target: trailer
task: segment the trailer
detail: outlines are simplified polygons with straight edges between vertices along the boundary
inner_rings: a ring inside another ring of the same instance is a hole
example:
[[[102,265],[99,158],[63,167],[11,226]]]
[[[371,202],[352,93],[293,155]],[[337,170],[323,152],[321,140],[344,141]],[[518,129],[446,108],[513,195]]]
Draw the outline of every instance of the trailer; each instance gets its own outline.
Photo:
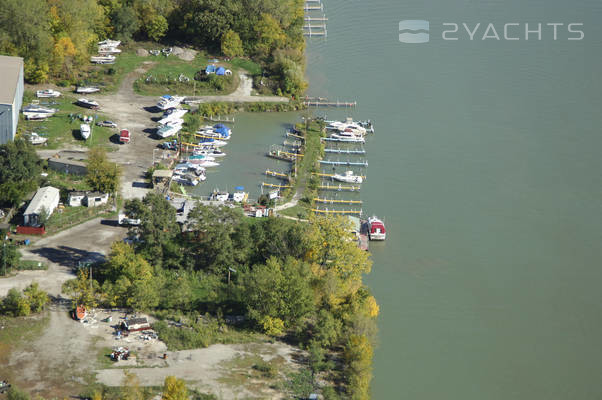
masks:
[[[119,140],[120,142],[125,144],[130,143],[131,138],[129,130],[125,129],[122,129],[120,132]]]

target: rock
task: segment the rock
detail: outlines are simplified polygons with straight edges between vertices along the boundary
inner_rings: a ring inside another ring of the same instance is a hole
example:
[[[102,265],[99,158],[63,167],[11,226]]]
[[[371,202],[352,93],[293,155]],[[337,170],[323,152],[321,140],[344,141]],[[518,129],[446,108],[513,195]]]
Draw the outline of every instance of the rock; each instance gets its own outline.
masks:
[[[140,49],[137,49],[136,54],[141,57],[147,57],[149,54],[150,53],[146,50],[142,48],[138,48]]]

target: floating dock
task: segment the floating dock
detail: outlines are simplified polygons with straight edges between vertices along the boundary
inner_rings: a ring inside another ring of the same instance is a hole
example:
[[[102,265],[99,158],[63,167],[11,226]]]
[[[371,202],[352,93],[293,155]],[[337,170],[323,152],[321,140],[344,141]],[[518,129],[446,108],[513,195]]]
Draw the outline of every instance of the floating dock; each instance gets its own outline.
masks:
[[[351,102],[339,101],[337,100],[336,102],[327,100],[325,101],[307,100],[303,102],[304,105],[310,107],[344,107],[349,108],[356,107],[357,103],[356,101]]]
[[[231,119],[226,117],[222,118],[221,116],[213,117],[214,116],[209,117],[205,115],[203,115],[203,117],[204,119],[212,122],[225,123],[234,123],[236,119],[232,118]]]
[[[290,175],[284,173],[268,170],[266,170],[265,173],[266,175],[279,178],[282,178],[290,181],[291,179]]]
[[[351,143],[353,144],[357,143],[358,144],[363,144],[362,142],[354,141],[356,140],[343,139],[327,137],[325,138],[320,138],[321,140],[333,142]]]
[[[318,161],[322,164],[333,165],[342,165],[355,166],[359,166],[368,167],[368,162],[366,161],[336,161],[320,160]]]
[[[312,211],[316,213],[331,214],[355,214],[360,215],[362,214],[362,210],[332,210],[324,209],[326,210],[316,209],[312,209]]]
[[[320,173],[312,173],[312,175],[314,175],[324,177],[334,177],[334,174]],[[363,179],[366,179],[366,176],[361,176],[361,175],[359,176]]]
[[[292,185],[282,185],[272,184],[264,182],[262,182],[262,186],[276,188],[282,189],[285,188],[292,188]]]

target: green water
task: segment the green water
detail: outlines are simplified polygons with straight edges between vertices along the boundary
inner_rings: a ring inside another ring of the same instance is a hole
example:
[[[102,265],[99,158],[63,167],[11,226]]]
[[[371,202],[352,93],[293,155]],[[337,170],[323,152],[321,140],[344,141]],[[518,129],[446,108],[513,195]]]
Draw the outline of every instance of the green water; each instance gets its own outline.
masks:
[[[568,1],[551,0],[467,1],[326,0],[325,9],[328,19],[328,40],[311,40],[308,45],[309,94],[358,101],[359,106],[352,112],[328,110],[328,118],[374,119],[377,132],[366,144],[370,164],[361,197],[364,211],[385,217],[389,234],[386,243],[371,243],[374,267],[367,280],[381,306],[380,331],[374,362],[373,398],[377,400],[400,399],[526,399],[602,399],[602,156],[602,78],[602,3],[596,0]],[[298,113],[283,114],[243,114],[238,117],[226,159],[195,192],[207,194],[215,187],[225,190],[241,184],[257,197],[261,181],[277,183],[262,176],[266,168],[285,171],[286,165],[263,157],[271,143],[282,143],[284,126],[299,119]],[[582,42],[552,41],[547,34],[542,41],[469,41],[443,42],[440,35],[442,22],[495,23],[502,33],[504,22],[583,22],[586,37]],[[398,22],[404,19],[426,19],[431,21],[431,43],[416,46],[398,42]]]
[[[311,83],[310,94],[359,101],[354,113],[328,111],[328,117],[373,118],[378,132],[367,143],[369,166],[361,195],[365,211],[385,217],[389,233],[386,243],[371,245],[375,267],[367,279],[381,306],[379,343],[374,357],[373,399],[602,399],[602,173],[602,80],[599,75],[602,69],[602,4],[598,1],[465,1],[327,0],[328,39],[308,42],[308,73]],[[444,22],[495,23],[502,27],[505,22],[584,22],[584,41],[553,40],[506,42],[462,40],[444,43],[434,27]],[[416,45],[398,43],[398,21],[405,19],[431,20],[431,43]]]

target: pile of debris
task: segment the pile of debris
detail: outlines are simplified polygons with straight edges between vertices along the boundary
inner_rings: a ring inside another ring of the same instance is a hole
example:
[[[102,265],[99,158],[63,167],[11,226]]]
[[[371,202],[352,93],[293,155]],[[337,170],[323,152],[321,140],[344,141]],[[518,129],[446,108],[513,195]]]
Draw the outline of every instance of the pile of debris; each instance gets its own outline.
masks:
[[[111,358],[113,361],[128,360],[130,356],[130,353],[128,348],[120,347],[116,347],[118,348],[114,348],[111,354]]]

